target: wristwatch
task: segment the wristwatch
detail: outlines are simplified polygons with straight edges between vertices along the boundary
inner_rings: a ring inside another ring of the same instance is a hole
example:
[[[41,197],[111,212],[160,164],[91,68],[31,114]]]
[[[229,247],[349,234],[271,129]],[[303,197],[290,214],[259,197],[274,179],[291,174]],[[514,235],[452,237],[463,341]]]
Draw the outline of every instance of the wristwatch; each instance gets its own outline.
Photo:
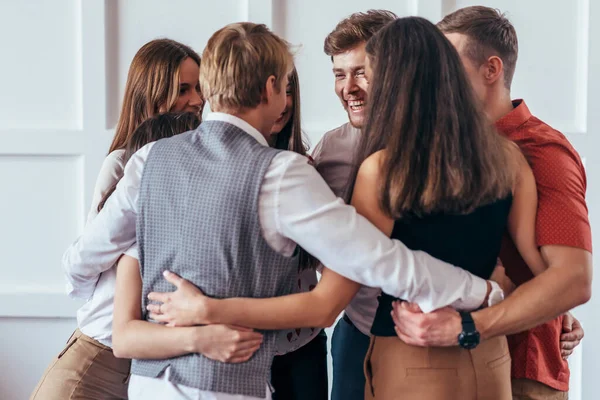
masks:
[[[465,349],[473,349],[479,345],[480,341],[480,335],[476,328],[472,317],[470,312],[459,312],[461,317],[462,327],[462,332],[458,336],[458,340],[459,346]]]

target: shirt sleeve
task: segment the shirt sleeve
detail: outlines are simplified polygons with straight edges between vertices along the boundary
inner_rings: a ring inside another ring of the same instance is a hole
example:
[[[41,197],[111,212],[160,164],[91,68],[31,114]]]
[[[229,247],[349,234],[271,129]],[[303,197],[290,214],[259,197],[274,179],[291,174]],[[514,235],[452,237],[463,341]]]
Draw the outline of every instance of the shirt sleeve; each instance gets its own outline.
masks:
[[[95,186],[93,194],[91,207],[87,219],[86,226],[98,213],[98,205],[108,191],[113,185],[116,182],[122,177],[124,167],[122,161],[123,150],[116,150],[109,154],[105,159],[101,167]]]
[[[584,168],[576,152],[560,143],[548,142],[540,145],[544,149],[537,149],[528,154],[538,189],[538,207],[536,223],[536,238],[538,246],[553,245],[560,245],[580,248],[592,252],[591,231],[585,197],[586,189],[586,178]]]
[[[133,258],[134,258],[139,261],[139,255],[137,243],[134,243],[131,247],[124,252],[124,254]]]
[[[358,214],[355,209],[336,197],[315,169],[308,164],[305,158],[286,156],[287,165],[280,177],[277,193],[276,221],[278,233],[294,241],[320,260],[324,265],[347,278],[367,286],[382,288],[385,293],[417,303],[425,313],[449,305],[457,309],[471,310],[481,306],[487,291],[486,281],[458,268],[434,258],[422,251],[412,251],[399,241],[390,239],[363,217]],[[272,166],[284,158],[281,154],[274,158]]]
[[[112,267],[124,251],[133,245],[136,239],[136,228],[137,202],[144,162],[152,145],[147,145],[135,154],[126,165],[123,178],[119,182],[114,193],[110,196],[101,212],[86,226],[83,233],[66,251],[63,256],[62,262],[67,282],[67,293],[72,297],[87,299],[93,295],[96,283],[101,273]]]

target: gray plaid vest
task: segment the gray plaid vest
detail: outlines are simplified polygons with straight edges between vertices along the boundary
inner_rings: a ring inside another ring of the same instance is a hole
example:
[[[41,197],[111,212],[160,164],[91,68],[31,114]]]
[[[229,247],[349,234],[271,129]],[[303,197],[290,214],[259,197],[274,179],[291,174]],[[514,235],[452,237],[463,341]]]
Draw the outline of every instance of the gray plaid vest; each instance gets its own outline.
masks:
[[[142,309],[146,318],[147,295],[152,291],[163,292],[175,290],[161,275],[164,270],[169,269],[195,284],[207,295],[218,298],[237,297],[252,297],[259,298],[279,296],[291,293],[298,270],[298,257],[285,257],[274,251],[263,238],[258,213],[258,197],[264,175],[272,159],[280,151],[260,145],[253,137],[231,124],[218,121],[206,121],[196,130],[156,142],[150,152],[144,167],[138,203],[137,237],[143,282]],[[270,369],[275,350],[276,331],[264,332],[263,345],[247,363],[233,364],[221,363],[196,354],[164,360],[133,360],[132,374],[157,378],[167,367],[171,367],[170,381],[203,390],[264,398],[270,375]]]

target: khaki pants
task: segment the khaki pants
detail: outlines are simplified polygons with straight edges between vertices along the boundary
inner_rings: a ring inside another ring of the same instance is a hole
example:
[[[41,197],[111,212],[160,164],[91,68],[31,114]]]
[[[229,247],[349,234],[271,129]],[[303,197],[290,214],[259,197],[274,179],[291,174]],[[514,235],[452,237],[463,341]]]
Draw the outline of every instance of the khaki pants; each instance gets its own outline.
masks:
[[[533,380],[525,379],[512,379],[513,400],[568,400],[568,392],[559,391],[544,384]]]
[[[510,375],[511,367],[509,350],[505,337],[494,338],[483,342],[474,350],[466,350],[459,347],[435,348],[428,348],[409,346],[396,337],[373,337],[365,361],[365,372],[366,378],[365,399],[384,400],[512,400]]]
[[[130,360],[115,358],[112,349],[85,335],[77,329],[68,341],[65,347],[45,372],[29,400],[62,400],[87,399],[91,400],[116,399],[127,399],[127,391],[130,367]]]

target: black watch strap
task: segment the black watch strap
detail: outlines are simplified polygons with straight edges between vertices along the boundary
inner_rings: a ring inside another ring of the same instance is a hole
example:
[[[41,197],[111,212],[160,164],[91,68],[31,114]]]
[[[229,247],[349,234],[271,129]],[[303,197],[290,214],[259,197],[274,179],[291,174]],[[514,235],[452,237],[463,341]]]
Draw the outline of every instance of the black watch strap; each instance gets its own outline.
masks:
[[[470,312],[460,312],[461,320],[462,324],[463,332],[468,332],[468,333],[477,331],[476,330],[476,329],[474,321]]]

